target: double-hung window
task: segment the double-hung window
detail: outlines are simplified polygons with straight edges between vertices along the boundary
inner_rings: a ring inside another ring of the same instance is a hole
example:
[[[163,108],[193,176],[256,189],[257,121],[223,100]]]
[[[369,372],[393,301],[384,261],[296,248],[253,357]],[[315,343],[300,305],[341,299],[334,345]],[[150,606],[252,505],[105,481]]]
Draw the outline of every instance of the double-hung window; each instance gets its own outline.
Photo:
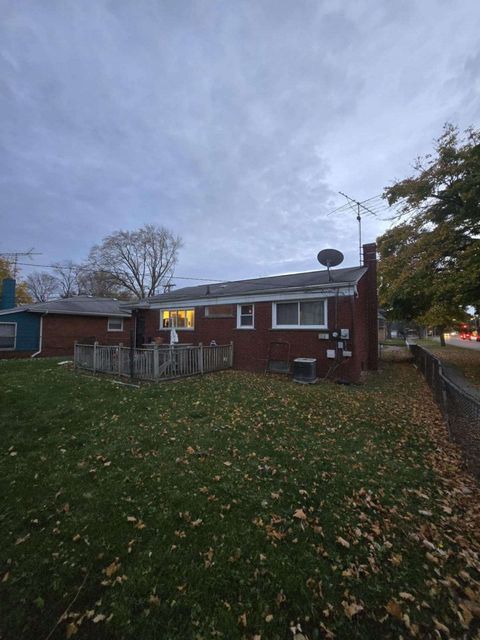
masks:
[[[167,329],[173,328],[178,329],[194,329],[194,309],[176,309],[172,310],[161,310],[161,329]]]
[[[0,323],[0,350],[14,350],[16,345],[16,323]]]
[[[307,301],[302,301],[273,303],[272,314],[272,328],[299,329],[322,329],[327,328],[326,317],[326,300],[309,300]]]
[[[237,307],[237,329],[254,329],[254,304],[246,304],[242,305],[240,303]]]

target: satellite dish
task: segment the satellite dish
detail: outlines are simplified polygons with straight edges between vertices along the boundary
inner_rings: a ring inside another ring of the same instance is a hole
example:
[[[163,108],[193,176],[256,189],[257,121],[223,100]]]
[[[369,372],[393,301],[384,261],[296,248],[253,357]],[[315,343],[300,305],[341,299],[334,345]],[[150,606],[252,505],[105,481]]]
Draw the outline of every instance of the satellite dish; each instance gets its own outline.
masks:
[[[344,258],[343,253],[337,250],[333,249],[324,249],[319,252],[317,256],[318,262],[328,268],[337,266],[343,262]]]

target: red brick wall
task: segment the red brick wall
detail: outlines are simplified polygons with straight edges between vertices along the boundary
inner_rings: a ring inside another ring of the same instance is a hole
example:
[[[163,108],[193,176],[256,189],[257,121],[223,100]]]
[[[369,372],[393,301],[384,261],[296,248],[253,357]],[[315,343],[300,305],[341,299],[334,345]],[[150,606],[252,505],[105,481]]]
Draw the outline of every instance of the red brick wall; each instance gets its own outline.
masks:
[[[108,317],[58,315],[50,314],[43,317],[43,340],[41,356],[60,356],[73,355],[74,343],[83,339],[94,339],[103,345],[116,345],[122,342],[126,347],[130,342],[130,318],[123,318],[123,332],[107,332]]]
[[[325,340],[318,338],[318,334],[327,331],[317,330],[282,330],[272,329],[272,302],[261,302],[255,304],[255,330],[236,329],[236,317],[228,318],[213,318],[205,317],[205,307],[196,307],[195,312],[195,330],[177,330],[180,342],[196,344],[201,342],[207,346],[213,339],[218,344],[234,343],[234,368],[245,370],[265,371],[270,343],[276,341],[287,341],[290,345],[290,360],[299,357],[317,357],[317,374],[322,378],[336,362],[326,357],[326,350],[335,348],[336,342],[341,338]],[[355,333],[358,323],[354,319],[360,320],[360,324],[364,323],[363,306],[351,297],[339,296],[335,311],[335,298],[328,298],[328,322],[329,332],[346,328],[350,330],[350,340],[343,342],[354,354],[349,358],[339,358],[342,364],[335,369],[334,377],[357,380],[361,370],[361,365],[354,347],[355,343]],[[146,340],[159,336],[165,336],[165,340],[169,341],[169,330],[159,330],[160,319],[159,310],[145,312],[145,336]],[[283,347],[275,347],[278,359],[282,359]],[[335,314],[338,320],[335,324]]]
[[[350,330],[350,339],[344,342],[346,348],[352,352],[352,357],[342,357],[338,359],[339,364],[331,374],[336,378],[342,378],[354,381],[358,379],[363,370],[376,370],[378,365],[377,296],[376,264],[376,244],[364,245],[364,263],[368,268],[367,272],[360,280],[357,286],[358,295],[349,297],[339,296],[336,304],[335,297],[328,298],[328,325],[330,336],[329,340],[322,340],[317,337],[321,330],[280,330],[272,329],[272,302],[255,303],[255,330],[236,329],[236,317],[228,318],[213,318],[205,317],[205,307],[196,307],[195,312],[195,329],[191,331],[178,329],[177,332],[181,343],[208,344],[213,340],[218,344],[234,343],[234,367],[242,370],[264,371],[267,363],[269,347],[273,341],[287,341],[290,345],[290,360],[299,357],[317,357],[317,373],[322,378],[336,362],[326,357],[326,349],[334,349],[340,338],[333,339],[330,332],[344,328]],[[170,332],[160,329],[160,315],[158,310],[142,312],[145,318],[145,341],[162,335],[168,343]]]

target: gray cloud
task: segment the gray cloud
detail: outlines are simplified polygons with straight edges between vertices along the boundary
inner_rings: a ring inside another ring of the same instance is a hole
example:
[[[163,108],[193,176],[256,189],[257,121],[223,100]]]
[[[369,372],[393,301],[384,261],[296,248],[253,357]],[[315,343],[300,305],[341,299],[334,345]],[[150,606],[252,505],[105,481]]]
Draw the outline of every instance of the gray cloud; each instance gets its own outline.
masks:
[[[410,172],[410,163],[417,154],[427,152],[446,119],[464,126],[477,123],[480,114],[478,74],[480,11],[475,0],[455,5],[439,0],[400,3],[309,1],[176,2],[172,0],[105,0],[25,2],[0,0],[0,209],[2,217],[1,252],[32,246],[43,252],[42,261],[82,259],[91,245],[116,228],[134,228],[146,222],[163,223],[185,239],[178,273],[219,278],[235,278],[316,267],[316,251],[327,245],[343,249],[350,265],[358,261],[355,215],[327,216],[341,202],[338,189],[361,199],[380,193],[385,184]],[[372,241],[387,223],[365,217],[364,238]]]

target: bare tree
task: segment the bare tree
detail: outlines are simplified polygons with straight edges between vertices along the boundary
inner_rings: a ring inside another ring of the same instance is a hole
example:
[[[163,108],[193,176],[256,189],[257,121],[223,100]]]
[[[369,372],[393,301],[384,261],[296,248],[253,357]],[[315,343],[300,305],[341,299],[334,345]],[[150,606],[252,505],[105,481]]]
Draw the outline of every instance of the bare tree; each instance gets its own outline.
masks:
[[[36,272],[27,276],[26,281],[28,291],[32,297],[37,302],[46,302],[59,293],[59,284],[57,279],[48,272],[42,271],[44,272]]]
[[[61,297],[66,298],[78,295],[79,291],[78,281],[78,277],[81,267],[71,261],[69,261],[64,264],[58,263],[54,265],[55,276],[57,281]]]
[[[132,299],[132,294],[112,280],[111,273],[94,269],[87,266],[82,266],[79,270],[77,278],[79,291],[80,294],[99,297],[114,298],[125,300]]]
[[[178,257],[178,252],[182,245],[181,239],[165,228],[160,226],[148,224],[137,230],[131,231],[118,231],[103,239],[102,243],[93,247],[89,255],[89,266],[97,271],[107,273],[112,282],[117,286],[126,290],[138,298],[150,297],[156,294],[158,289],[171,280]]]

